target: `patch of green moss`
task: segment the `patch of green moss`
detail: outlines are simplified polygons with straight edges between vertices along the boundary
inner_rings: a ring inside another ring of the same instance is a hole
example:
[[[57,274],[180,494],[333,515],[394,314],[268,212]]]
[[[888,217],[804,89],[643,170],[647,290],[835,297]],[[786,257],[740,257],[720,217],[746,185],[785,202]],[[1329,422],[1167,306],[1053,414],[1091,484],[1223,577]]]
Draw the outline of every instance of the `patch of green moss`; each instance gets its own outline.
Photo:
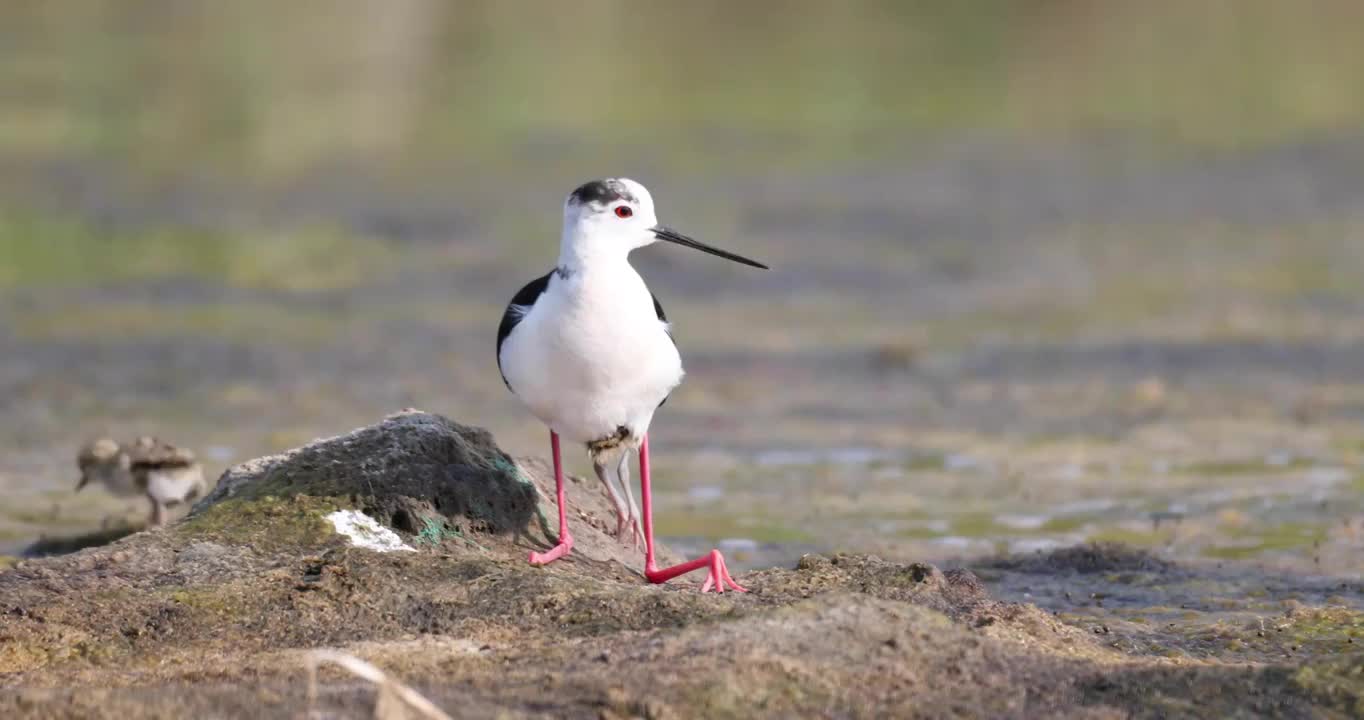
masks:
[[[915,453],[901,466],[905,471],[911,473],[915,472],[939,470],[944,469],[944,458],[941,454],[921,453]]]
[[[227,544],[244,545],[257,549],[310,548],[334,542],[339,537],[325,516],[339,509],[352,507],[348,501],[342,498],[295,495],[287,498],[268,496],[253,498],[231,498],[214,503],[175,527],[176,532],[189,537]]]
[[[392,264],[391,252],[383,244],[322,228],[264,234],[256,232],[242,234],[156,227],[135,232],[109,231],[67,219],[13,216],[0,220],[0,288],[16,286],[86,284],[93,282],[130,282],[159,277],[193,277],[243,288],[294,291],[313,291],[352,286]]]
[[[1339,652],[1347,650],[1349,645],[1361,645],[1358,650],[1364,653],[1364,612],[1344,607],[1325,607],[1294,610],[1279,628],[1285,639],[1297,644],[1326,652]]]
[[[1088,524],[1088,520],[1079,516],[1065,516],[1061,517],[1054,517],[1046,521],[1038,530],[1047,533],[1063,533],[1076,531]]]
[[[1237,560],[1250,559],[1255,557],[1265,550],[1261,544],[1253,544],[1225,545],[1218,545],[1206,547],[1201,550],[1201,554],[1206,557],[1227,560]]]
[[[0,673],[27,672],[53,664],[72,661],[85,661],[96,665],[107,664],[120,656],[122,648],[114,644],[97,640],[80,640],[69,644],[58,638],[48,638],[48,640],[20,641],[12,639],[0,644]]]
[[[452,527],[441,518],[426,518],[423,526],[416,536],[416,543],[421,544],[437,545],[448,539],[452,539],[461,541],[480,550],[486,551],[487,549],[466,536],[457,528]]]
[[[944,536],[946,533],[923,524],[916,524],[900,528],[896,532],[896,536],[909,539],[930,539]]]
[[[47,648],[37,643],[25,642],[10,637],[5,642],[0,644],[0,673],[10,673],[29,672],[43,667],[51,662],[51,654]]]
[[[182,588],[166,592],[166,599],[197,611],[213,615],[220,619],[225,620],[247,616],[253,612],[251,605],[243,601],[243,597],[228,587],[216,586]]]
[[[1360,286],[1346,269],[1330,255],[1311,253],[1287,253],[1275,256],[1272,262],[1259,262],[1230,272],[1224,271],[1222,282],[1231,287],[1261,296],[1295,297],[1305,294],[1358,297]]]
[[[20,524],[33,525],[45,528],[79,528],[86,525],[86,519],[78,517],[58,515],[54,515],[49,508],[41,507],[14,507],[6,510],[4,517],[6,521]]]
[[[1194,463],[1180,468],[1182,473],[1200,476],[1232,476],[1278,474],[1311,466],[1311,461],[1305,458],[1294,458],[1283,464],[1270,464],[1261,459],[1206,461]]]
[[[73,305],[32,310],[14,318],[15,331],[21,337],[32,340],[67,340],[71,339],[185,337],[206,336],[228,340],[300,344],[317,344],[346,333],[347,320],[325,310],[284,305],[278,303],[246,302],[229,305],[170,306],[138,301],[105,303],[103,312],[91,313],[86,307]]]
[[[25,539],[31,536],[31,532],[27,527],[19,526],[6,526],[10,519],[0,512],[0,541],[7,544],[11,542]]]
[[[1330,657],[1304,665],[1291,675],[1291,682],[1303,691],[1318,701],[1353,717],[1364,717],[1364,651]]]
[[[999,523],[993,513],[979,512],[961,513],[951,520],[951,534],[964,537],[987,537],[1010,534],[1016,531]]]
[[[1000,521],[1000,514],[992,512],[965,512],[952,517],[950,534],[964,537],[983,538],[1006,536],[1032,536],[1074,532],[1091,522],[1084,517],[1074,516],[1054,517],[1046,520],[1035,527],[1023,524],[1012,524]]]
[[[1265,552],[1306,548],[1325,538],[1325,529],[1319,525],[1307,523],[1281,523],[1276,525],[1266,526],[1257,525],[1226,529],[1227,534],[1240,541],[1235,544],[1210,546],[1202,551],[1205,556],[1223,559],[1242,559],[1254,557]]]
[[[1289,657],[1302,662],[1364,652],[1364,612],[1340,606],[1316,607],[1297,606],[1286,614],[1272,613],[1261,615],[1258,622],[1241,620],[1221,622],[1208,626],[1198,622],[1164,628],[1163,632],[1169,637],[1180,638],[1182,646],[1199,648],[1228,659],[1224,653],[1233,653],[1250,659],[1273,660]],[[1213,600],[1222,610],[1234,613],[1251,609],[1233,599],[1227,598],[1220,602]]]

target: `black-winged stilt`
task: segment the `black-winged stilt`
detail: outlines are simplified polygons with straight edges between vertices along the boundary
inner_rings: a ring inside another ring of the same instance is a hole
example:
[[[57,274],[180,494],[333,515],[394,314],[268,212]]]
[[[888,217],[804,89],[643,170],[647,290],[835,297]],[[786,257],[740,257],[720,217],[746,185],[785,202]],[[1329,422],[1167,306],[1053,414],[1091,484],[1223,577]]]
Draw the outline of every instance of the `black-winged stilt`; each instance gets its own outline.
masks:
[[[547,553],[531,552],[530,563],[544,565],[567,555],[574,542],[567,525],[560,436],[585,444],[596,471],[617,509],[618,537],[637,546],[641,530],[628,475],[629,451],[638,450],[643,509],[642,530],[646,549],[645,576],[657,584],[699,568],[710,568],[701,591],[745,590],[731,578],[719,550],[686,563],[659,569],[655,560],[647,430],[655,413],[685,374],[662,307],[627,260],[629,252],[663,239],[757,268],[768,266],[702,243],[659,224],[650,192],[637,182],[622,178],[587,182],[566,197],[559,261],[555,269],[525,286],[514,296],[503,317],[498,332],[498,364],[507,387],[550,429],[559,519],[559,543]],[[614,461],[624,498],[611,483],[609,463]]]

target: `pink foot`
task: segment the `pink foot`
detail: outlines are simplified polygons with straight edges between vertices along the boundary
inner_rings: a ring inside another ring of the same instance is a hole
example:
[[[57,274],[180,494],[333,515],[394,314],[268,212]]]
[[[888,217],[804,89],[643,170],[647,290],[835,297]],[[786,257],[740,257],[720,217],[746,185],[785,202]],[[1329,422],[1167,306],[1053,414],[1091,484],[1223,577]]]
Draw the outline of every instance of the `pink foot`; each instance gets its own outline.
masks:
[[[712,550],[710,558],[710,570],[707,578],[700,589],[702,593],[708,592],[713,586],[718,593],[724,593],[727,585],[731,589],[738,592],[749,592],[746,588],[738,584],[729,574],[722,554],[717,550]]]
[[[561,535],[559,543],[549,551],[544,553],[531,552],[529,556],[529,564],[537,566],[542,566],[566,556],[571,551],[573,544],[573,537],[566,532]]]
[[[697,559],[668,568],[660,569],[646,569],[646,578],[652,583],[662,583],[672,578],[703,567],[709,567],[708,577],[701,587],[702,594],[713,589],[718,593],[722,593],[729,589],[739,592],[748,592],[747,589],[738,584],[729,574],[722,554],[717,550],[712,550],[709,554]]]

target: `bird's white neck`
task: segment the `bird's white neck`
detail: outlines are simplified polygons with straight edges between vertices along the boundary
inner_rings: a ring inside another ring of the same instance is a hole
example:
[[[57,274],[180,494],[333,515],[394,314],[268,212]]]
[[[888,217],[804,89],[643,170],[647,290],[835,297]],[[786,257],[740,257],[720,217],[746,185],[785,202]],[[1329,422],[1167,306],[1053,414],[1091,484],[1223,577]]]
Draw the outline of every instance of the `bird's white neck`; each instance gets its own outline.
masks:
[[[591,268],[594,272],[616,270],[622,266],[629,267],[628,254],[632,247],[619,238],[597,234],[590,235],[579,232],[577,228],[565,228],[561,243],[561,250],[557,266],[569,274],[576,274]]]

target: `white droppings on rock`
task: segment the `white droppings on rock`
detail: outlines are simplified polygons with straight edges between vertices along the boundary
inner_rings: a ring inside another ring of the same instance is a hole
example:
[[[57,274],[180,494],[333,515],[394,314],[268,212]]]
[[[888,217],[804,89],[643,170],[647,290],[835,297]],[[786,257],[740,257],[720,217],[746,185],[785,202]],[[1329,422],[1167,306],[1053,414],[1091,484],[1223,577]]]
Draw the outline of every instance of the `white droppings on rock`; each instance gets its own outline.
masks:
[[[338,510],[325,517],[335,526],[337,532],[349,538],[353,545],[379,552],[408,551],[416,552],[415,548],[404,543],[398,535],[391,530],[381,525],[374,519],[357,510]]]

